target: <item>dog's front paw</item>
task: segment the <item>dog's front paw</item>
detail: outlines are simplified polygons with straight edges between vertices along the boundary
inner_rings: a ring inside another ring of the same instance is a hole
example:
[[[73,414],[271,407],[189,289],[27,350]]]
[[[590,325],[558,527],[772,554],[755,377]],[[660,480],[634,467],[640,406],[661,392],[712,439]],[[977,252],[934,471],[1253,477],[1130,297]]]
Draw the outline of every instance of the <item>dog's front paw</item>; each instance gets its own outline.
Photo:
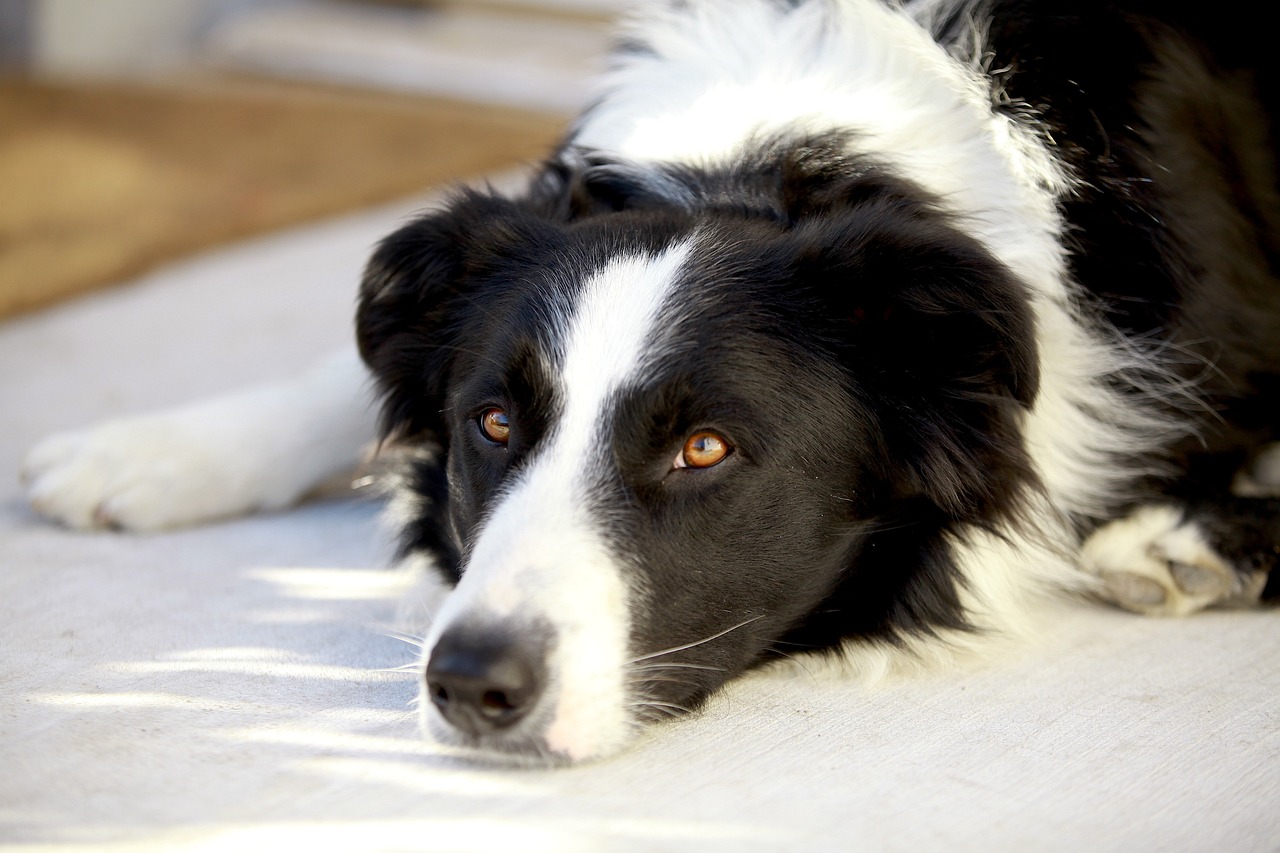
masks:
[[[1208,544],[1199,525],[1185,519],[1182,511],[1173,505],[1143,506],[1126,517],[1106,524],[1091,535],[1083,546],[1081,558],[1082,568],[1101,579],[1103,596],[1120,607],[1147,615],[1186,615],[1227,600],[1238,592],[1239,581],[1237,573],[1227,560]]]
[[[87,430],[54,435],[37,444],[26,456],[21,475],[31,505],[41,514],[71,527],[85,529],[101,528],[152,531],[195,523],[247,511],[256,501],[249,491],[242,460],[235,459],[235,448],[227,446],[229,436],[216,434],[175,413],[116,420]]]

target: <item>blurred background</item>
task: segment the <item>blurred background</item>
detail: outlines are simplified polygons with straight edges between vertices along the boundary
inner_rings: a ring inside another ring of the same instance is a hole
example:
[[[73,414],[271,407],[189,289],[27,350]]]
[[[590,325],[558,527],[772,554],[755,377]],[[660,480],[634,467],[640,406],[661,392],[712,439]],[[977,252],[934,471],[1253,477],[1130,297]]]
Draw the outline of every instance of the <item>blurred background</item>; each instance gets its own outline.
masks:
[[[611,23],[631,0],[12,0],[0,0],[0,317],[11,316],[136,276],[163,262],[236,239],[414,194],[536,160],[556,141],[569,117],[587,98],[587,85],[608,43]]]

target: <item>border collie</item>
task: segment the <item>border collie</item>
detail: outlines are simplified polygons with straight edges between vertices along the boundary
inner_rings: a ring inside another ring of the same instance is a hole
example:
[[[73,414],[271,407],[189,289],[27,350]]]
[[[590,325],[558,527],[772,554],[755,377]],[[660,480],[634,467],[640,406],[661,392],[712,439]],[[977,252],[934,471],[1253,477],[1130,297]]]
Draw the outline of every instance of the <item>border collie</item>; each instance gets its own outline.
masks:
[[[69,525],[153,529],[289,503],[345,464],[375,431],[362,400],[368,370],[382,398],[381,438],[400,449],[393,504],[406,556],[427,559],[453,586],[424,639],[423,706],[437,734],[488,750],[578,762],[618,751],[645,722],[689,710],[735,675],[797,651],[824,653],[866,673],[977,651],[1020,632],[1055,593],[1091,593],[1143,614],[1185,614],[1215,605],[1252,605],[1279,594],[1280,486],[1280,225],[1273,103],[1279,81],[1270,29],[1216,6],[1079,0],[696,0],[652,4],[625,32],[595,100],[521,192],[466,191],[393,233],[376,250],[361,286],[356,335],[363,362],[339,360],[294,383],[50,439],[32,452],[26,473],[34,505]]]

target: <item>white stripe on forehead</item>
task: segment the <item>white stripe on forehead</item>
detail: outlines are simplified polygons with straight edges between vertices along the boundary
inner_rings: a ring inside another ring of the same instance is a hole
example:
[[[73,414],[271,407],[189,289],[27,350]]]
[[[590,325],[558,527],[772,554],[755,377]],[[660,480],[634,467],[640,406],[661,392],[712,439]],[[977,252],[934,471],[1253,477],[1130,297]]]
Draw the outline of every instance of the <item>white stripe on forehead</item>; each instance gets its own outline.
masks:
[[[535,620],[552,626],[556,637],[548,663],[551,688],[544,704],[542,737],[547,749],[577,759],[614,750],[629,736],[626,674],[632,588],[623,568],[624,557],[603,532],[589,493],[596,464],[607,457],[601,438],[611,400],[653,359],[671,325],[668,302],[692,244],[688,240],[656,254],[634,254],[615,258],[585,280],[576,304],[568,306],[555,359],[563,407],[538,454],[498,501],[478,537],[458,587],[437,616],[425,645],[432,647],[443,631],[456,623],[514,620],[517,626]]]
[[[571,451],[588,451],[600,425],[603,412],[612,395],[645,369],[660,345],[663,334],[670,326],[663,311],[691,249],[692,240],[686,240],[655,255],[639,254],[615,258],[586,280],[568,325],[560,356],[559,370],[564,406],[557,432],[565,431],[556,438]]]

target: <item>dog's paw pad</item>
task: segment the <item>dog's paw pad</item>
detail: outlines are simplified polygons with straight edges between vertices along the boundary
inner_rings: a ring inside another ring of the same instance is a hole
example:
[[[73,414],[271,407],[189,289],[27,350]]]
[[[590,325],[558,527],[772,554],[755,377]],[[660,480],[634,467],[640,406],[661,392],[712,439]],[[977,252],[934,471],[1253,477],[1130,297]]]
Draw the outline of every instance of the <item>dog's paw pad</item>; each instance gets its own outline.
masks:
[[[1186,615],[1227,600],[1236,592],[1237,575],[1231,565],[1206,542],[1198,525],[1184,520],[1181,510],[1171,506],[1142,507],[1129,516],[1103,526],[1086,541],[1082,550],[1082,567],[1101,581],[1103,595],[1114,604],[1136,612],[1152,615]]]
[[[1125,602],[1132,609],[1143,609],[1163,606],[1169,597],[1166,587],[1153,579],[1141,575],[1123,571],[1107,571],[1100,574],[1110,599],[1117,602]]]
[[[1168,563],[1170,574],[1177,588],[1187,595],[1201,597],[1211,597],[1216,600],[1223,598],[1230,592],[1232,587],[1230,569],[1224,570],[1213,562],[1209,561],[1202,565],[1171,560]]]

